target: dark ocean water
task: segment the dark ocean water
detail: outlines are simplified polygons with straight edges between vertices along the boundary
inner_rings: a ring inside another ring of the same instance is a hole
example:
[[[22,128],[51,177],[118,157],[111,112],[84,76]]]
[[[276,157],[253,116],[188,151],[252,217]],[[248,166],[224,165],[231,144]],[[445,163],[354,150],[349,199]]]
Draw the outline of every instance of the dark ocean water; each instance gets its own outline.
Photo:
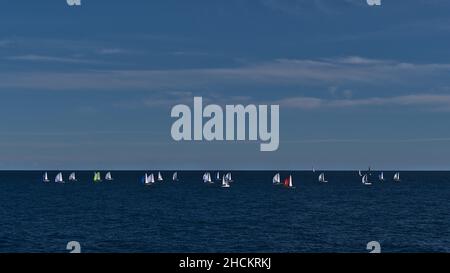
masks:
[[[274,172],[236,172],[232,174],[234,181],[229,189],[220,188],[218,183],[206,186],[201,180],[203,172],[179,172],[180,182],[165,181],[151,186],[144,186],[139,182],[143,172],[113,172],[114,182],[92,183],[93,172],[77,172],[79,182],[60,184],[41,182],[42,172],[0,172],[0,252],[68,252],[65,245],[70,241],[79,241],[83,252],[368,252],[365,245],[370,241],[380,241],[382,252],[450,252],[450,172],[402,172],[402,183],[392,183],[392,172],[385,172],[387,181],[369,186],[363,186],[357,172],[326,172],[329,183],[320,185],[317,181],[318,172],[292,172],[296,190],[271,185]],[[172,172],[161,172],[168,181]],[[49,176],[53,179],[57,172],[49,172]],[[65,180],[70,172],[64,172]],[[371,179],[377,178],[375,171]],[[282,172],[283,177],[290,173]]]

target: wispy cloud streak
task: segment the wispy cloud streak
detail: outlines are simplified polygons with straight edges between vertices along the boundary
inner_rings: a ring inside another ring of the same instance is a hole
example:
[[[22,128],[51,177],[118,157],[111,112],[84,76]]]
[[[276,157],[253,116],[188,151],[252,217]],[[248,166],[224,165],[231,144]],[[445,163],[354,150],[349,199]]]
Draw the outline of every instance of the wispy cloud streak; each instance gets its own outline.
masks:
[[[42,62],[49,62],[68,63],[87,64],[98,63],[98,61],[75,58],[59,57],[52,56],[42,55],[28,54],[30,55],[26,55],[12,56],[6,57],[4,58],[8,60],[19,61]]]
[[[0,89],[7,88],[28,88],[52,90],[74,90],[78,89],[101,90],[116,90],[120,89],[128,91],[135,89],[176,88],[188,88],[211,87],[223,85],[237,85],[241,84],[260,85],[295,85],[326,86],[340,84],[352,85],[379,86],[391,84],[406,86],[419,82],[434,82],[438,84],[450,85],[448,74],[450,70],[450,64],[429,63],[429,64],[370,59],[353,56],[341,58],[312,60],[280,59],[263,63],[250,64],[240,67],[224,68],[146,70],[89,70],[81,72],[45,72],[35,71],[10,73],[6,72],[0,73]],[[85,62],[86,60],[33,55],[13,57],[17,60],[55,61],[68,62]]]
[[[436,110],[450,110],[450,95],[440,94],[416,94],[414,95],[410,95],[390,97],[374,97],[362,99],[339,99],[333,100],[310,97],[291,97],[282,99],[276,102],[276,103],[288,108],[294,108],[308,110],[322,108],[345,108],[354,107],[387,106],[416,106],[431,107]]]

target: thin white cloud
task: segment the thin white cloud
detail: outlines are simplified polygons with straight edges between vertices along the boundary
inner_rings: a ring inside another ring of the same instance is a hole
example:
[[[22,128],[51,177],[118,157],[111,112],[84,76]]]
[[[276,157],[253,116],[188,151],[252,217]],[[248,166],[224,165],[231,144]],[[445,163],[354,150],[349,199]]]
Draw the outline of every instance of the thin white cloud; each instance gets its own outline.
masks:
[[[5,59],[9,60],[20,61],[41,62],[50,62],[69,63],[88,64],[97,63],[97,61],[83,59],[75,58],[58,57],[52,56],[43,55],[27,54],[29,55],[25,55],[13,56],[5,57]]]
[[[395,61],[386,60],[382,60],[366,58],[358,56],[348,56],[344,57],[340,57],[332,59],[324,59],[330,62],[334,62],[342,64],[359,65],[374,65],[391,64],[395,64]]]
[[[181,56],[209,56],[210,54],[211,53],[196,51],[173,51],[168,53],[170,54],[168,55]]]
[[[290,97],[279,100],[274,103],[289,108],[294,108],[308,110],[322,108],[346,108],[353,107],[376,106],[416,106],[431,107],[431,109],[436,109],[441,110],[450,109],[450,95],[440,94],[417,94],[411,95],[389,97],[373,97],[361,99],[330,99],[332,100],[309,97]]]
[[[244,65],[240,67],[224,68],[149,70],[105,70],[73,72],[6,72],[0,73],[0,90],[6,88],[29,88],[49,90],[77,90],[81,89],[96,90],[124,90],[179,89],[208,88],[226,85],[278,86],[283,85],[300,85],[324,87],[344,85],[349,89],[353,85],[369,87],[391,86],[393,85],[405,87],[427,83],[431,83],[430,89],[436,85],[441,86],[450,86],[449,74],[450,70],[450,64],[428,63],[413,63],[372,59],[352,56],[343,58],[314,60],[302,59],[280,59],[268,62]],[[21,56],[9,57],[15,60],[77,63],[92,62],[94,61],[75,58],[65,58],[35,55],[25,55]]]
[[[98,50],[98,53],[102,55],[114,55],[127,53],[129,51],[119,48],[102,48]]]

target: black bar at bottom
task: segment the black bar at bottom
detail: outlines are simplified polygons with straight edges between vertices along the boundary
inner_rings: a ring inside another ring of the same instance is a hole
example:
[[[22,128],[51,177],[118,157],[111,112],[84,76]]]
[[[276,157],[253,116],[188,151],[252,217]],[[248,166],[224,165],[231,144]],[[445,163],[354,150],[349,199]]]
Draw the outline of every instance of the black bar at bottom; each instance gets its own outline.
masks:
[[[292,272],[311,271],[305,269],[314,269],[313,271],[330,270],[363,270],[367,269],[385,271],[387,263],[395,263],[401,265],[403,269],[432,264],[436,266],[440,264],[445,265],[450,258],[450,254],[325,254],[284,254],[280,253],[214,254],[197,254],[191,253],[179,254],[83,254],[0,254],[0,262],[3,266],[10,265],[17,269],[23,266],[41,267],[48,269],[63,269],[68,268],[78,270],[82,272],[96,268],[104,270],[122,270],[127,272],[131,268],[143,268],[143,272],[158,272],[162,270],[169,272],[278,272]]]

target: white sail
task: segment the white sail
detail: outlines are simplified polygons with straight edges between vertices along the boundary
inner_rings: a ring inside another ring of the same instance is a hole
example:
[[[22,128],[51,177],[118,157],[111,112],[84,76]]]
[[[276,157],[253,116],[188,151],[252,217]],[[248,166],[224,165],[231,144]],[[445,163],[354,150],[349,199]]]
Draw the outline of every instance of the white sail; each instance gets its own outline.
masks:
[[[174,172],[173,175],[172,179],[173,177],[173,181],[178,181],[178,176],[177,172]]]
[[[316,172],[316,171],[314,167],[312,169],[313,174],[314,173]]]
[[[373,183],[369,182],[368,175],[369,174],[365,174],[362,178],[362,183],[365,185],[370,185]]]
[[[153,173],[149,175],[148,176],[146,172],[144,178],[144,183],[147,185],[152,184],[156,181],[154,181],[154,177]]]
[[[210,173],[208,172],[207,172],[203,175],[203,179],[204,183],[210,183],[212,182]]]
[[[69,181],[76,181],[76,176],[75,172],[72,172],[69,177]]]
[[[363,176],[360,170],[359,169],[358,173],[361,178]]]
[[[319,176],[318,180],[320,180],[318,181],[324,183],[329,182],[325,180],[325,174],[323,173],[322,172]]]
[[[50,182],[49,178],[48,180],[48,175],[46,171],[43,176],[43,182]]]
[[[158,179],[157,177],[158,181],[163,181],[163,178],[160,172],[158,172]]]
[[[105,176],[105,180],[111,181],[112,180],[113,180],[111,173],[112,172],[108,172]]]
[[[396,173],[395,173],[394,177],[394,181],[396,181],[396,182],[400,181],[400,173],[398,172]]]
[[[60,174],[59,172],[55,178],[55,182],[57,183],[61,183],[65,182],[63,180],[63,178],[61,171]]]
[[[223,176],[222,179],[222,187],[226,187],[225,188],[231,187],[230,186],[225,176]]]
[[[380,175],[379,174],[379,179],[380,181],[384,181],[385,179],[384,178],[384,174],[382,171]]]
[[[292,188],[293,186],[292,177],[290,174],[289,179],[289,187]]]
[[[155,182],[154,175],[152,172],[148,177],[148,182],[150,183],[154,183]]]
[[[233,182],[231,173],[229,171],[225,176],[226,181],[229,182]]]
[[[278,173],[274,175],[273,180],[273,184],[280,184],[281,182],[280,174]]]
[[[216,174],[216,180],[220,180],[220,174],[218,171]]]

